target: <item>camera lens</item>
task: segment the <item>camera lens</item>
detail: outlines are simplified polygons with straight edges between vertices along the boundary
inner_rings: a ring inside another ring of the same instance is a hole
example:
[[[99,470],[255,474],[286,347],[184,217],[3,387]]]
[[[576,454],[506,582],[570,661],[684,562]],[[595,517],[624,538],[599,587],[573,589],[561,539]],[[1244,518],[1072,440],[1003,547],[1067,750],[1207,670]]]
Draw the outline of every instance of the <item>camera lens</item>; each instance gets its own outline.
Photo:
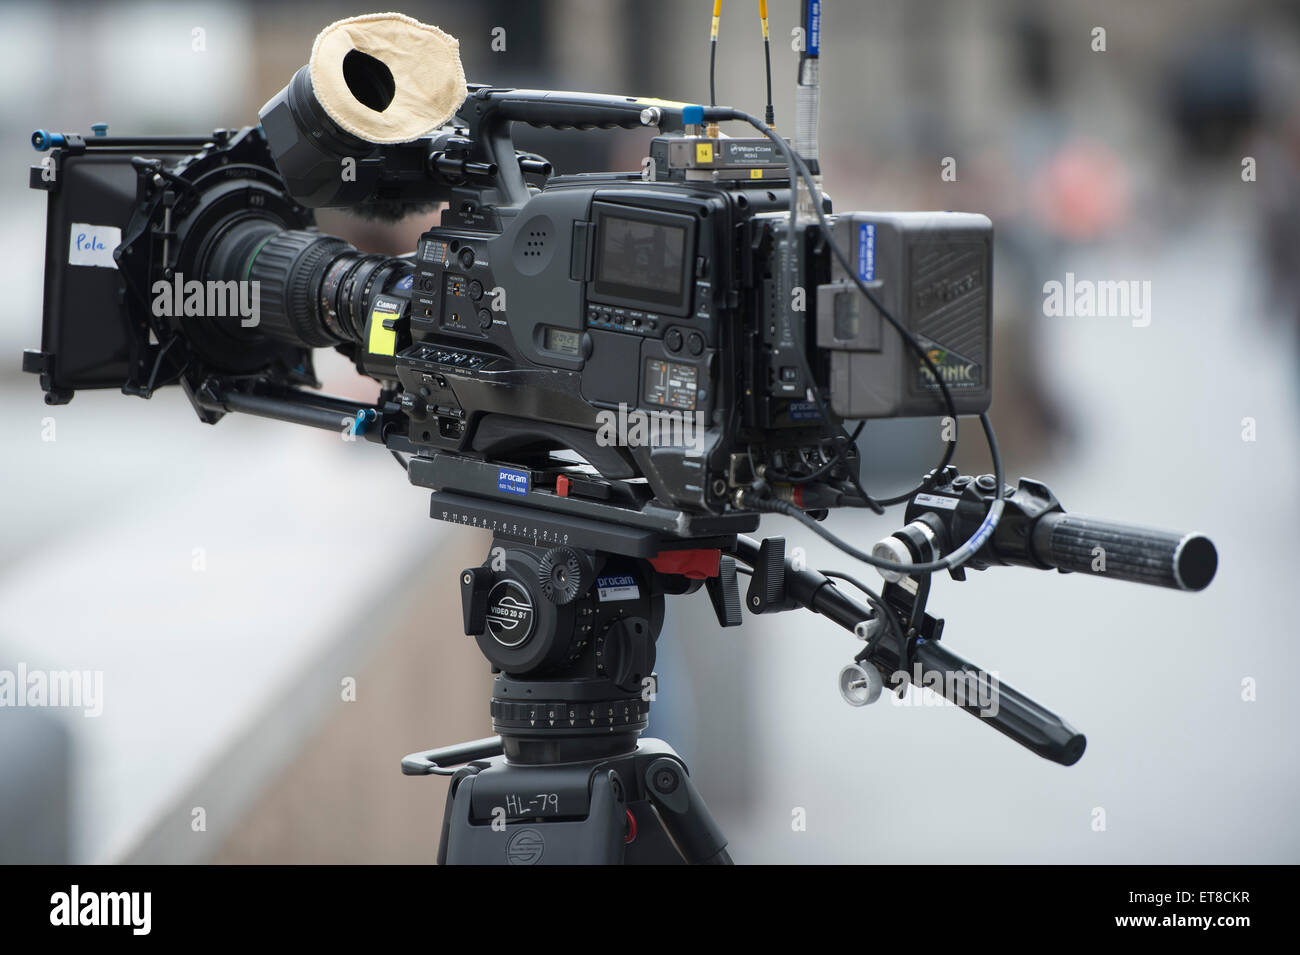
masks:
[[[363,341],[371,296],[384,291],[412,269],[403,260],[384,255],[363,253],[338,237],[302,230],[279,230],[264,222],[233,229],[220,239],[211,260],[210,277],[259,282],[261,319],[258,329],[263,335],[302,346],[314,348]]]
[[[330,346],[346,340],[340,328],[333,328],[321,317],[315,294],[332,262],[352,248],[338,238],[300,231],[285,231],[271,237],[254,250],[245,270],[247,280],[260,282],[262,316],[261,325],[264,334],[312,347]]]

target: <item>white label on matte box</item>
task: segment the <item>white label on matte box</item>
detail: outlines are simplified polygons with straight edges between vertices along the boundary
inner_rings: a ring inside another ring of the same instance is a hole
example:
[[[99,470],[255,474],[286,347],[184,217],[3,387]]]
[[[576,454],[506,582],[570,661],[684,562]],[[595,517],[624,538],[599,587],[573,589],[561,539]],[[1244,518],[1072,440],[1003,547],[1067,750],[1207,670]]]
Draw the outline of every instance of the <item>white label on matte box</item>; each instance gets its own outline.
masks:
[[[73,222],[71,226],[69,243],[68,264],[76,266],[118,268],[112,253],[121,242],[121,231],[118,227]]]

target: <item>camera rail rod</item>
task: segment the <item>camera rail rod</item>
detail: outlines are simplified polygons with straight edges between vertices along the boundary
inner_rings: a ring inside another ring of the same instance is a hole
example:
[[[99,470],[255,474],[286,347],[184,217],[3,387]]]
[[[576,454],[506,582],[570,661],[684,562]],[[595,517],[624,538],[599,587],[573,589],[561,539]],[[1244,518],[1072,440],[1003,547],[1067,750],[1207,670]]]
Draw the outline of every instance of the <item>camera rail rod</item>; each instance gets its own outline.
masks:
[[[1067,766],[1079,761],[1087,744],[1084,736],[1047,709],[940,645],[941,622],[927,618],[906,629],[902,646],[888,627],[863,659],[897,684],[897,674],[905,674],[907,680],[932,688],[960,708],[986,721],[990,726],[1044,758]],[[761,611],[802,607],[824,616],[850,632],[857,632],[861,623],[878,619],[876,612],[853,597],[820,572],[796,566],[783,556],[783,543],[774,538],[763,544],[738,534],[731,545],[716,537],[702,543],[678,539],[674,547],[720,546],[755,571],[757,589],[751,587],[748,606]],[[367,429],[364,422],[378,420],[383,410],[372,405],[290,389],[276,395],[249,394],[235,389],[222,390],[211,381],[199,389],[194,401],[208,411],[247,413],[337,431],[350,419],[356,433],[378,443],[387,443],[380,428]],[[528,515],[531,527],[547,523],[548,511],[484,498],[467,498],[460,503],[517,510]],[[440,517],[436,502],[450,496],[445,492],[435,493],[431,516]],[[653,535],[650,529],[620,527],[623,533]],[[549,515],[573,528],[573,516]],[[456,523],[484,526],[471,521],[456,519]]]

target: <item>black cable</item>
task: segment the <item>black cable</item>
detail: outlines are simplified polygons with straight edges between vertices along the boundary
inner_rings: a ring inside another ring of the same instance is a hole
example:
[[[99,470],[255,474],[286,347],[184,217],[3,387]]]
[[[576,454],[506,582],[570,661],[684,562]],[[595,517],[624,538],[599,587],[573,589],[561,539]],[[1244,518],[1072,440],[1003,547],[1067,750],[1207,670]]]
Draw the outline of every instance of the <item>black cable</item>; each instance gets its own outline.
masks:
[[[880,595],[856,578],[846,573],[830,570],[818,570],[822,575],[828,578],[844,580],[861,591],[877,614],[884,618],[897,640],[901,653],[905,640],[905,634],[897,616]],[[882,631],[878,631],[866,641],[864,652],[869,653],[878,643]]]
[[[876,502],[862,486],[858,472],[852,468],[848,468],[849,481],[853,487],[864,500],[867,506],[878,514],[884,514],[884,502]],[[866,424],[866,420],[862,419],[849,437],[850,442],[855,446]]]
[[[840,425],[839,434],[830,434],[831,410],[818,385],[806,355],[806,348],[797,348],[794,353],[820,414],[824,440],[832,441],[848,437],[847,431]],[[798,281],[798,258],[793,246],[793,240],[797,197],[793,187],[791,191],[790,222],[791,239],[785,245],[791,261],[787,275]],[[850,473],[852,482],[863,498],[865,505],[880,515],[884,513],[883,507],[864,491],[856,477]],[[768,129],[758,124],[754,117],[738,113],[775,142],[784,144],[784,140]],[[839,462],[839,448],[835,454],[823,470],[828,471]],[[778,476],[774,479],[781,483],[805,483],[807,478],[800,482],[788,477]],[[788,164],[794,154],[787,148],[785,157]],[[805,323],[804,334],[805,344],[807,339],[807,328]]]
[[[765,3],[760,3],[760,12],[765,58],[766,102],[765,114],[768,127],[774,125],[770,39]],[[717,44],[721,6],[717,1],[714,8],[712,27],[709,74],[710,101],[711,107],[716,107],[716,93],[715,80]],[[811,474],[797,477],[776,477],[777,482],[797,484],[808,483],[830,472],[840,462],[841,450],[836,449],[830,460]],[[816,381],[801,351],[799,356],[805,373],[818,403],[824,425],[829,423],[830,417],[829,410],[816,385]],[[849,481],[862,498],[864,504],[878,514],[884,514],[884,508],[871,497],[862,486],[859,477],[850,470]],[[855,441],[866,421],[863,421],[849,441]],[[791,227],[794,223],[793,191]],[[795,264],[793,271],[797,270],[797,260],[792,259]],[[846,434],[842,428],[840,438]],[[750,456],[752,468],[752,450]],[[764,129],[765,134],[771,135]]]
[[[780,499],[770,498],[743,499],[744,505],[760,511],[780,513],[793,518],[848,555],[877,568],[907,575],[931,573],[937,570],[955,569],[976,553],[994,531],[1005,505],[1000,495],[991,505],[984,519],[967,540],[940,559],[921,563],[906,563],[882,560],[847,543],[800,509]],[[1004,486],[1001,456],[988,414],[980,414],[980,420],[985,432],[993,462],[996,485],[1000,490]]]
[[[783,476],[778,479],[783,483],[798,484],[806,484],[816,480],[830,472],[834,467],[840,463],[841,457],[840,449],[835,449],[834,453],[830,459],[807,474],[792,477],[788,476]]]
[[[791,151],[791,155],[796,157],[800,175],[814,199],[813,208],[826,240],[827,244],[843,270],[853,281],[860,292],[881,314],[919,357],[938,385],[948,416],[953,422],[954,432],[953,440],[944,442],[945,447],[939,463],[931,472],[935,475],[941,473],[949,464],[957,446],[957,415],[951,393],[928,353],[908,330],[904,328],[882,304],[871,293],[849,262],[847,256],[834,240],[811,174],[803,160]],[[931,479],[926,479],[912,489],[879,502],[881,506],[890,506],[907,501],[916,493],[931,487]]]
[[[812,481],[826,473],[835,465],[840,462],[842,449],[836,449],[833,458],[809,474],[790,477],[787,472],[780,472],[777,480],[782,483],[800,484]],[[865,420],[862,420],[852,434],[845,432],[839,436],[845,438],[848,444],[855,444],[865,425]]]
[[[781,484],[804,485],[819,479],[830,473],[842,460],[843,447],[837,448],[829,460],[809,473],[792,477],[786,472],[777,472],[773,475],[771,466],[767,465],[764,475],[760,478],[754,463],[752,445],[748,445],[747,450],[751,471],[755,478],[770,483],[767,476],[771,475],[771,480]],[[849,483],[863,500],[862,506],[869,508],[876,514],[884,515],[884,508],[866,492],[852,467],[846,466]],[[851,436],[844,432],[840,437],[845,438],[846,445],[855,442],[862,429],[863,421]]]
[[[709,70],[709,79],[710,101],[711,105],[716,106],[716,95],[715,78],[716,62],[717,42],[715,37],[711,42],[711,48]]]
[[[850,469],[849,472],[849,480],[852,486],[864,500],[867,507],[871,509],[877,514],[884,514],[884,510],[885,502],[878,502],[873,499],[864,488],[861,483],[859,475]]]
[[[390,452],[395,460],[402,466],[403,470],[409,473],[409,463],[396,450],[390,449]]]
[[[937,383],[949,418],[954,422],[954,440],[945,443],[945,449],[940,461],[933,473],[938,474],[949,464],[956,447],[956,429],[957,415],[951,393],[928,353],[908,330],[903,327],[869,290],[849,262],[847,256],[834,239],[811,174],[801,158],[790,149],[788,154],[795,159],[799,175],[804,181],[813,199],[813,209],[825,236],[827,245],[844,271],[852,280],[860,292],[900,335],[908,346],[920,357],[924,366]],[[930,486],[926,480],[915,488],[879,502],[883,507],[907,501],[913,494]],[[798,206],[792,194],[792,211]],[[794,218],[792,213],[791,226],[793,231]]]
[[[716,107],[716,99],[715,76],[717,47],[721,10],[721,0],[715,0],[711,24],[711,45],[709,69],[709,79],[710,105]]]
[[[797,178],[802,178],[812,198],[812,207],[825,236],[826,242],[839,264],[869,303],[873,305],[918,356],[938,385],[948,415],[957,427],[957,415],[950,391],[927,352],[914,337],[873,295],[848,261],[847,256],[834,240],[812,175],[807,166],[782,137],[751,115],[733,108],[724,108],[727,115],[715,117],[720,120],[730,119],[747,123],[759,131],[777,146],[791,171],[789,226],[791,255],[789,272],[796,283],[798,279],[798,264],[792,248],[797,218]],[[824,415],[828,415],[826,404],[804,356],[800,355],[804,371],[810,381],[810,387]],[[913,494],[930,486],[929,481],[923,481],[915,488],[905,493],[879,501],[880,505],[889,506],[908,500]],[[956,444],[956,433],[946,445],[944,453],[933,473],[938,474],[950,463]]]

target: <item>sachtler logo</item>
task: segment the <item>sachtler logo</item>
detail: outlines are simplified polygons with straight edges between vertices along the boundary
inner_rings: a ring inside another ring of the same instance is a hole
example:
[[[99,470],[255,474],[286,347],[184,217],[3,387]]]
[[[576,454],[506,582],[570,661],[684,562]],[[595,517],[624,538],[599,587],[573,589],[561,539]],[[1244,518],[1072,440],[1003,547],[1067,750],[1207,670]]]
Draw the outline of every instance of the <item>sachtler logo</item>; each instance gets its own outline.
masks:
[[[507,841],[506,854],[508,865],[533,865],[541,861],[545,848],[544,839],[540,831],[534,828],[523,828],[515,831]]]
[[[507,578],[497,582],[490,590],[486,615],[489,632],[498,643],[506,647],[520,646],[531,634],[534,622],[534,608],[527,591],[515,580]]]

